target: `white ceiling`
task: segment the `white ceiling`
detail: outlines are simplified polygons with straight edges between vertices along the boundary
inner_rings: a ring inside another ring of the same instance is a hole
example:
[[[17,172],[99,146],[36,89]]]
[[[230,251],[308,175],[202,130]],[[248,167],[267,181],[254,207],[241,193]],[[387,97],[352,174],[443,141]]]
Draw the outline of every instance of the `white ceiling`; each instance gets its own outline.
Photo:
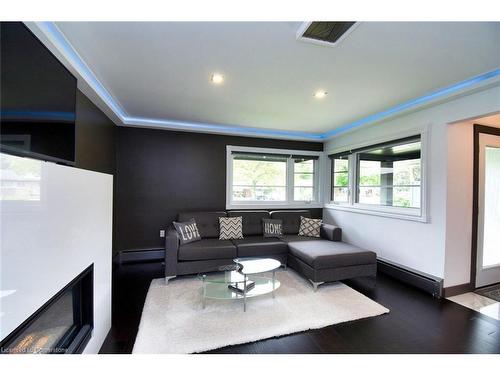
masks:
[[[102,84],[130,117],[310,132],[325,132],[398,104],[479,74],[500,68],[500,23],[405,23],[363,22],[336,47],[324,47],[295,40],[299,22],[212,22],[208,23],[198,22],[56,22],[57,26]],[[221,72],[227,78],[222,86],[214,86],[208,81],[212,72]],[[318,89],[323,89],[329,92],[325,100],[317,100],[311,95]]]

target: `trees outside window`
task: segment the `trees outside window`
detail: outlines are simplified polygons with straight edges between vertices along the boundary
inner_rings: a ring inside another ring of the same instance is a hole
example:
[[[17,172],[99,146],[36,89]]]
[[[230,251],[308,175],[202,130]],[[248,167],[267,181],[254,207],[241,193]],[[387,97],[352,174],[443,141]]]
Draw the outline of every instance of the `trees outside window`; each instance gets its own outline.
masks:
[[[289,205],[296,206],[303,203],[309,204],[313,202],[319,205],[319,175],[319,152],[292,153],[285,150],[279,150],[269,149],[269,153],[253,151],[244,151],[249,148],[241,148],[233,146],[228,146],[228,172],[229,176],[228,183],[228,205],[243,205],[247,206],[263,204],[270,202],[285,206]],[[263,151],[268,149],[258,149]]]

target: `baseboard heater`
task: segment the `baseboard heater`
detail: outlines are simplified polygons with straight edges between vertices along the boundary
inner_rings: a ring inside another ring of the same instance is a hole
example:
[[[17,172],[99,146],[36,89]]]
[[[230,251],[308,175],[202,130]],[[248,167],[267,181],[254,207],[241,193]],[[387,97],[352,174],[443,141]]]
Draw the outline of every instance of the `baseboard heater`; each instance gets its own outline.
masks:
[[[165,248],[145,248],[147,249],[142,249],[124,250],[118,251],[113,260],[116,263],[122,264],[123,263],[129,263],[150,262],[162,260],[163,262],[165,258]]]
[[[379,258],[377,261],[378,272],[388,275],[405,283],[427,292],[437,298],[443,298],[443,279],[401,265]]]

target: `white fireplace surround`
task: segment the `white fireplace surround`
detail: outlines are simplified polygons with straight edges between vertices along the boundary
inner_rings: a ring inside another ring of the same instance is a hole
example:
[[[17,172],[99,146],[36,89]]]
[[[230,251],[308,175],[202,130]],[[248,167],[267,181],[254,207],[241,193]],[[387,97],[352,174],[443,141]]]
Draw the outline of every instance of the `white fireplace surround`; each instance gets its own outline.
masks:
[[[94,262],[94,327],[92,336],[83,353],[97,353],[101,346],[111,326],[111,270],[112,248],[112,195],[113,177],[109,175],[30,159],[23,159],[1,153],[2,163],[2,180],[8,179],[10,175],[5,169],[6,162],[13,158],[17,158],[17,163],[31,163],[31,167],[40,171],[40,193],[28,199],[7,200],[5,195],[1,201],[1,228],[0,329],[0,340],[4,338],[87,267]]]

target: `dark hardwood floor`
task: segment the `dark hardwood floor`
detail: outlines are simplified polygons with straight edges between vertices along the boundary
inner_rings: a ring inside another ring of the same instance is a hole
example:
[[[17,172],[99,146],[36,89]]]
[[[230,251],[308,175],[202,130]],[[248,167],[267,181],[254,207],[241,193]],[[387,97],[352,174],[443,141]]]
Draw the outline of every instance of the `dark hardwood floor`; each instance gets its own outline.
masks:
[[[373,291],[350,282],[351,286],[391,310],[389,314],[276,338],[267,339],[258,342],[223,348],[210,352],[214,353],[343,353],[500,353],[500,322],[449,301],[435,299],[421,291],[380,273],[376,287]],[[99,353],[131,353],[137,332],[143,305],[150,281],[163,276],[163,266],[159,263],[139,263],[116,266],[113,273],[113,325]]]

